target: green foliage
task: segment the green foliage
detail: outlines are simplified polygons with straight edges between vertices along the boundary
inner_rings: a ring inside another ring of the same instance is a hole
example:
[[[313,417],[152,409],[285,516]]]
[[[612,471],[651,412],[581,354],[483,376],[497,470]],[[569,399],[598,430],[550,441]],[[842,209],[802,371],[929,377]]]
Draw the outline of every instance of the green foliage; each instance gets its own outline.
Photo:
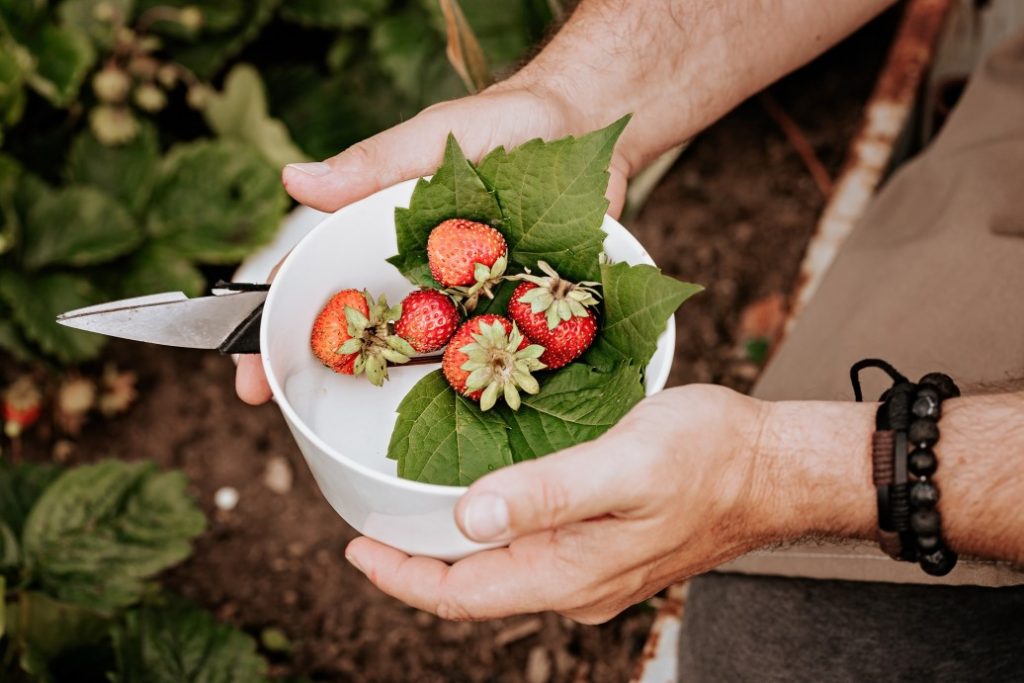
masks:
[[[189,540],[203,529],[205,517],[184,490],[184,479],[179,473],[159,472],[152,464],[108,461],[64,471],[27,463],[15,465],[0,459],[0,597],[0,680],[21,679],[15,668],[37,681],[106,680],[120,682],[187,681],[225,683],[266,680],[267,662],[257,654],[255,640],[235,628],[219,624],[204,611],[146,585],[160,571],[184,559],[190,551]]]
[[[179,683],[186,680],[201,683],[255,683],[266,680],[267,663],[256,651],[256,642],[252,637],[230,626],[217,623],[211,615],[186,603],[174,602],[166,606],[146,607],[128,612],[122,623],[112,631],[118,671],[110,676],[111,683]]]
[[[476,167],[465,158],[453,136],[449,136],[442,164],[430,180],[419,180],[407,208],[396,208],[395,221],[399,254],[389,259],[414,285],[437,286],[430,275],[425,245],[430,232],[442,219],[461,217],[486,222],[502,232],[510,248],[509,272],[521,272],[543,260],[571,280],[593,280],[601,285],[598,337],[582,360],[552,373],[539,372],[540,392],[524,396],[518,412],[506,406],[484,413],[477,403],[456,394],[439,371],[422,378],[401,402],[388,451],[402,477],[435,484],[467,485],[490,471],[515,462],[538,457],[599,437],[644,397],[643,372],[656,350],[656,341],[675,309],[703,288],[662,275],[655,266],[600,263],[605,234],[601,228],[607,206],[605,193],[612,150],[628,119],[624,118],[608,127],[577,138],[566,138],[552,142],[533,140],[513,150],[495,149]],[[493,299],[473,313],[504,313],[515,282],[504,282]]]
[[[389,0],[348,0],[342,3],[335,0],[293,0],[284,4],[281,9],[281,16],[287,20],[306,26],[321,28],[350,29],[369,25],[374,19],[381,17],[390,4]]]
[[[160,154],[156,133],[152,126],[145,125],[132,140],[122,145],[108,146],[101,143],[90,130],[82,130],[72,143],[67,162],[67,176],[70,183],[92,186],[106,193],[136,215],[140,215],[145,209],[155,181]]]

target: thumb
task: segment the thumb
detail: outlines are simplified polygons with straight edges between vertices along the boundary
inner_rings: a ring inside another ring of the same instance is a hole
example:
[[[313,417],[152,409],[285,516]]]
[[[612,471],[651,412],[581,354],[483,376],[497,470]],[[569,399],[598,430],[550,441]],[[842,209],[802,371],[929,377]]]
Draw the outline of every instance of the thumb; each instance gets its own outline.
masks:
[[[619,438],[609,435],[555,454],[502,469],[475,482],[458,503],[455,510],[456,522],[466,536],[480,542],[501,541],[601,516],[633,510],[642,503],[642,490],[636,465],[628,460],[629,446]]]

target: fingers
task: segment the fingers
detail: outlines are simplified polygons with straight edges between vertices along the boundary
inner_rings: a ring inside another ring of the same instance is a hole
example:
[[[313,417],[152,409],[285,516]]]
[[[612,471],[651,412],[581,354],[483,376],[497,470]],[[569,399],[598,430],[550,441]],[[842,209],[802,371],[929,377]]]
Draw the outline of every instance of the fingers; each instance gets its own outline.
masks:
[[[242,401],[251,405],[259,405],[268,401],[273,396],[262,365],[261,356],[254,354],[250,355],[246,354],[239,357],[236,373],[236,393]]]
[[[622,515],[640,506],[644,498],[641,470],[628,445],[621,437],[608,434],[601,438],[543,458],[504,468],[477,481],[456,505],[456,522],[468,538],[481,542],[505,540],[605,515]]]

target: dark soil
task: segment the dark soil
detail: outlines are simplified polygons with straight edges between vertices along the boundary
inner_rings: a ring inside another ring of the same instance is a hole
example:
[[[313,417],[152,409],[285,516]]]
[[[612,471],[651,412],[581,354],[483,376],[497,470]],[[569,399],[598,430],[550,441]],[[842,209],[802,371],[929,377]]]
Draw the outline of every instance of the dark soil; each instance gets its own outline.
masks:
[[[228,359],[215,355],[122,343],[110,346],[110,358],[140,374],[141,400],[125,417],[89,425],[68,459],[74,463],[109,457],[153,459],[166,467],[183,468],[211,522],[192,559],[168,575],[169,586],[255,634],[266,625],[282,627],[294,644],[290,655],[274,658],[275,673],[304,675],[319,681],[625,681],[630,675],[653,618],[653,610],[641,604],[603,626],[586,628],[552,614],[474,624],[445,622],[407,607],[377,591],[342,558],[345,544],[356,535],[323,500],[277,410],[272,405],[254,409],[241,404],[233,394],[233,367]],[[707,285],[707,291],[686,304],[678,315],[678,345],[671,383],[716,382],[746,390],[759,369],[736,350],[739,313],[751,302],[791,288],[803,249],[825,200],[795,153],[755,97],[698,138],[654,192],[645,208],[630,226],[668,274]],[[799,123],[830,172],[836,173],[892,33],[895,18],[889,14],[831,53],[770,89],[777,102]],[[282,457],[295,477],[288,493],[273,493],[263,482],[268,462]],[[240,504],[228,513],[213,506],[214,491],[229,485],[240,492]],[[26,445],[26,457],[48,459],[51,447],[37,438]]]

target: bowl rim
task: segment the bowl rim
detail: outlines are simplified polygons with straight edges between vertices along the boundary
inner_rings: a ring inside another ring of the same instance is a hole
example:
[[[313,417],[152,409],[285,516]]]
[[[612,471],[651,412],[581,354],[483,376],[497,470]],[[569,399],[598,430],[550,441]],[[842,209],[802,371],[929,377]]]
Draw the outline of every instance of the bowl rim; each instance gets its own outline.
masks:
[[[470,487],[426,483],[407,479],[385,473],[364,464],[344,454],[323,441],[293,408],[273,370],[269,353],[261,353],[261,363],[275,402],[290,424],[297,429],[322,452],[343,465],[380,482],[395,485],[404,490],[456,498],[461,497]],[[315,234],[330,227],[337,217],[347,213],[353,203],[330,214],[303,236],[285,257],[269,289],[263,308],[263,321],[268,319],[267,310],[272,309],[279,288],[276,284],[286,280],[290,270],[296,261],[296,254],[309,248]],[[601,222],[609,219],[639,245],[642,253],[641,262],[657,266],[643,245],[616,219],[606,214]],[[663,366],[658,377],[652,377],[653,385],[663,388],[673,365],[671,360]],[[260,335],[260,349],[269,349],[269,326],[261,324]],[[675,334],[674,315],[669,317],[663,335],[667,335],[674,348]],[[414,185],[419,179],[410,179],[385,189]]]

